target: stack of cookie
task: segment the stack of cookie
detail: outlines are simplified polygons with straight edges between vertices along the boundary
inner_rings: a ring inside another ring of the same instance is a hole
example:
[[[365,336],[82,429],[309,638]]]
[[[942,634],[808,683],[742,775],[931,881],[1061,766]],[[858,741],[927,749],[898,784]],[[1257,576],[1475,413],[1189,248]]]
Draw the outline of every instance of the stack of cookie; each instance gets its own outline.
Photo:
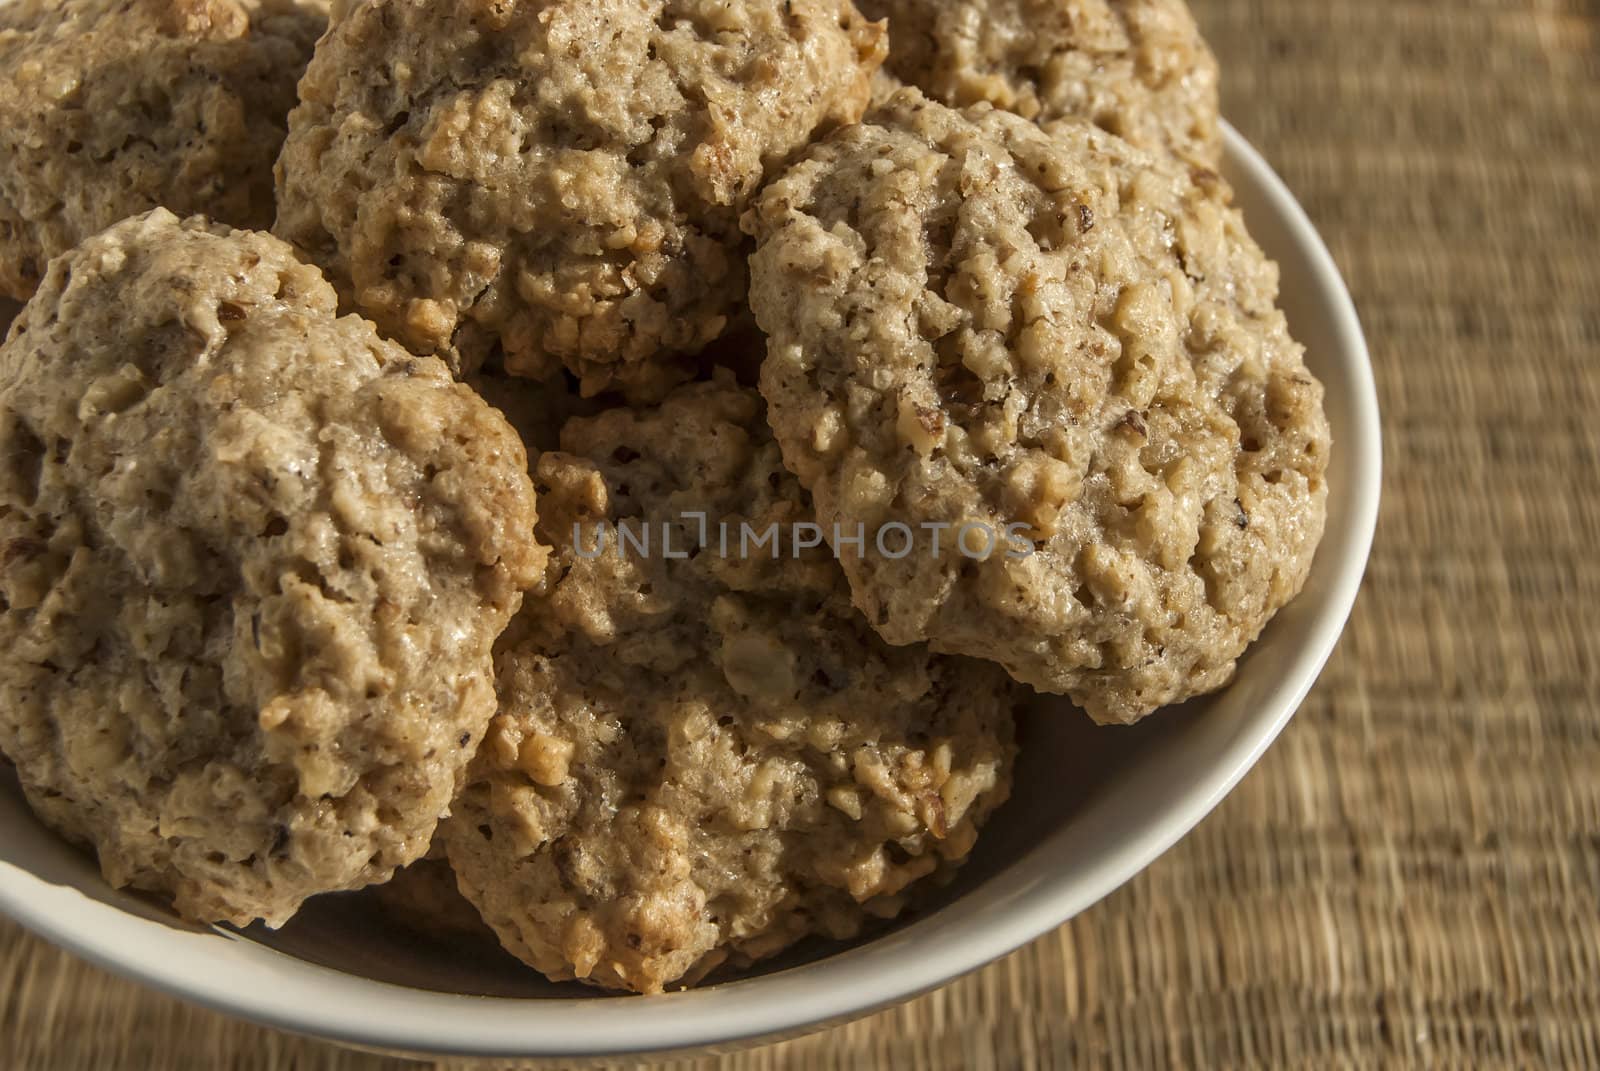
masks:
[[[195,920],[282,924],[312,895],[388,883],[426,926],[453,885],[507,948],[549,977],[651,993],[755,962],[813,934],[844,940],[900,913],[957,869],[1010,789],[1014,704],[1027,688],[1067,696],[1098,722],[1125,723],[1226,684],[1238,656],[1303,583],[1322,529],[1329,441],[1320,392],[1275,305],[1277,281],[1220,179],[1215,65],[1181,0],[719,0],[339,0],[331,12],[253,0],[16,0],[0,9],[0,291],[24,301],[0,355],[0,745],[42,819],[97,852],[108,881],[160,893]]]

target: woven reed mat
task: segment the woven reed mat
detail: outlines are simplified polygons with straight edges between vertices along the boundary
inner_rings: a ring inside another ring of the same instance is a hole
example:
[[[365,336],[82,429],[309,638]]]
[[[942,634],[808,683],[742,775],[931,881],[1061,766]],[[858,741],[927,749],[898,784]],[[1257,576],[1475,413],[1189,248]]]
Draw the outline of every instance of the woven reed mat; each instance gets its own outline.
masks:
[[[1244,784],[1181,845],[1108,900],[1013,956],[925,998],[839,1029],[724,1059],[730,1069],[1267,1066],[1600,1066],[1600,565],[1600,5],[1594,0],[1200,0],[1197,10],[1224,63],[1228,113],[1299,193],[1347,274],[1371,337],[1385,417],[1387,489],[1370,577],[1342,645],[1297,719]],[[0,924],[0,1068],[349,1069],[399,1065],[224,1019],[123,982]]]

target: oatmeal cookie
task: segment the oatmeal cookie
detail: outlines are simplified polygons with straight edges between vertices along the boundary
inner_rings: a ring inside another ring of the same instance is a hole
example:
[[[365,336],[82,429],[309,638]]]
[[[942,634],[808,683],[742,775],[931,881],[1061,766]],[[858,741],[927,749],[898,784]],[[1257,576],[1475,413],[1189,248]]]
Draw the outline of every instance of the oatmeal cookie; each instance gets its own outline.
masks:
[[[500,709],[441,835],[464,892],[511,951],[549,976],[644,992],[691,982],[722,963],[748,964],[811,934],[853,937],[869,919],[896,915],[918,883],[941,880],[969,853],[980,824],[1010,790],[1012,688],[1004,673],[984,663],[883,644],[850,605],[844,577],[822,546],[791,559],[788,535],[740,557],[740,524],[756,535],[808,521],[810,509],[766,428],[760,397],[722,372],[711,382],[682,388],[653,410],[614,409],[567,425],[560,453],[544,454],[538,466],[543,538],[555,544],[553,587],[528,602],[496,649]],[[653,540],[651,551],[598,542],[601,522]],[[681,513],[706,514],[704,547],[696,520]],[[724,556],[719,526],[733,532]]]
[[[819,128],[857,120],[867,103],[869,81],[884,52],[884,32],[842,0],[366,0],[343,11],[309,68],[279,166],[279,234],[296,243],[343,285],[358,308],[415,352],[445,354],[461,371],[471,371],[493,344],[503,345],[506,367],[516,374],[548,379],[565,361],[589,395],[612,388],[653,399],[691,372],[690,355],[718,336],[745,293],[737,217],[766,171],[805,144]]]
[[[201,213],[237,227],[266,228],[274,221],[273,169],[299,77],[326,22],[325,6],[275,0],[13,0],[0,6],[0,292],[25,300],[36,289],[48,260],[123,218],[163,205],[180,214]]]
[[[891,48],[886,70],[941,102],[958,107],[984,102],[1040,122],[1069,117],[1085,119],[1147,150],[1170,150],[1194,165],[1216,169],[1221,159],[1217,64],[1184,0],[861,0],[860,7],[870,18],[888,18]]]
[[[189,919],[282,923],[308,895],[378,882],[423,853],[494,710],[491,645],[543,569],[548,550],[534,542],[535,500],[523,449],[510,427],[437,360],[412,356],[356,317],[336,318],[334,290],[280,240],[155,212],[119,224],[55,261],[0,352],[0,743],[36,811],[51,827],[96,849],[108,882],[170,894]]]
[[[1034,688],[1069,695],[1099,721],[1124,722],[1226,683],[1243,649],[1302,585],[1323,528],[1329,437],[1320,388],[1275,304],[1278,277],[1217,182],[1080,122],[1060,123],[1051,132],[983,104],[961,114],[905,90],[869,123],[838,132],[765,190],[746,220],[760,241],[752,262],[752,304],[771,342],[761,381],[786,462],[811,492],[824,527],[914,528],[915,545],[841,556],[858,606],[891,644],[926,640],[939,650],[993,659]]]

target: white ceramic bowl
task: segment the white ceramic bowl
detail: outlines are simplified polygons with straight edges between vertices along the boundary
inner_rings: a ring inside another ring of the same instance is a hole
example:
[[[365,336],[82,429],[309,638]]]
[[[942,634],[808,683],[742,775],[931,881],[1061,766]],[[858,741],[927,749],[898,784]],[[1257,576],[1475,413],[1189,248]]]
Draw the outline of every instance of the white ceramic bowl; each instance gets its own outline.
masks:
[[[1362,576],[1375,523],[1380,481],[1379,421],[1369,359],[1354,310],[1331,257],[1292,196],[1259,155],[1229,128],[1226,167],[1256,239],[1282,264],[1283,307],[1324,384],[1334,438],[1327,533],[1304,594],[1272,622],[1225,692],[1125,729],[1098,729],[1060,703],[1043,700],[1022,721],[1023,749],[1015,798],[993,821],[974,859],[940,904],[867,943],[841,949],[811,945],[742,980],[660,997],[607,996],[580,987],[545,984],[492,949],[435,946],[404,940],[374,924],[362,895],[325,898],[281,931],[207,929],[180,923],[157,903],[106,888],[91,859],[65,845],[34,821],[12,782],[0,784],[0,908],[45,937],[115,971],[204,1005],[286,1029],[366,1047],[419,1053],[562,1057],[657,1053],[692,1047],[726,1047],[853,1017],[942,984],[1043,934],[1108,894],[1167,849],[1214,807],[1271,743],[1306,694],[1340,635]]]

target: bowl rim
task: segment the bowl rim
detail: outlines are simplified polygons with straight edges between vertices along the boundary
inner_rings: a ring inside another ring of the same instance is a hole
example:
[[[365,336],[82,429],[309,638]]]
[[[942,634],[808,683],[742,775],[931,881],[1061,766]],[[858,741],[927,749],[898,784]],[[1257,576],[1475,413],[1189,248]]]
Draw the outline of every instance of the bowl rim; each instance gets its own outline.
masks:
[[[1381,483],[1381,435],[1376,387],[1360,320],[1337,266],[1306,213],[1263,157],[1228,123],[1222,124],[1228,173],[1252,188],[1308,264],[1318,299],[1333,326],[1327,349],[1347,382],[1351,427],[1338,430],[1352,487],[1349,504],[1319,550],[1331,575],[1305,642],[1278,667],[1278,679],[1248,728],[1231,739],[1220,758],[1197,774],[1176,806],[1083,870],[1071,870],[1030,889],[960,937],[915,942],[860,970],[851,952],[870,951],[875,941],[790,971],[698,990],[653,997],[609,996],[528,1000],[426,992],[341,972],[270,950],[228,930],[201,931],[207,965],[162,944],[171,928],[129,925],[143,921],[111,904],[84,899],[65,904],[48,883],[17,867],[0,866],[0,910],[33,932],[99,966],[200,1005],[276,1028],[379,1051],[490,1058],[632,1056],[747,1043],[762,1038],[794,1035],[903,1001],[989,963],[1054,929],[1118,888],[1188,833],[1247,773],[1297,710],[1339,639],[1360,587],[1376,527]]]

